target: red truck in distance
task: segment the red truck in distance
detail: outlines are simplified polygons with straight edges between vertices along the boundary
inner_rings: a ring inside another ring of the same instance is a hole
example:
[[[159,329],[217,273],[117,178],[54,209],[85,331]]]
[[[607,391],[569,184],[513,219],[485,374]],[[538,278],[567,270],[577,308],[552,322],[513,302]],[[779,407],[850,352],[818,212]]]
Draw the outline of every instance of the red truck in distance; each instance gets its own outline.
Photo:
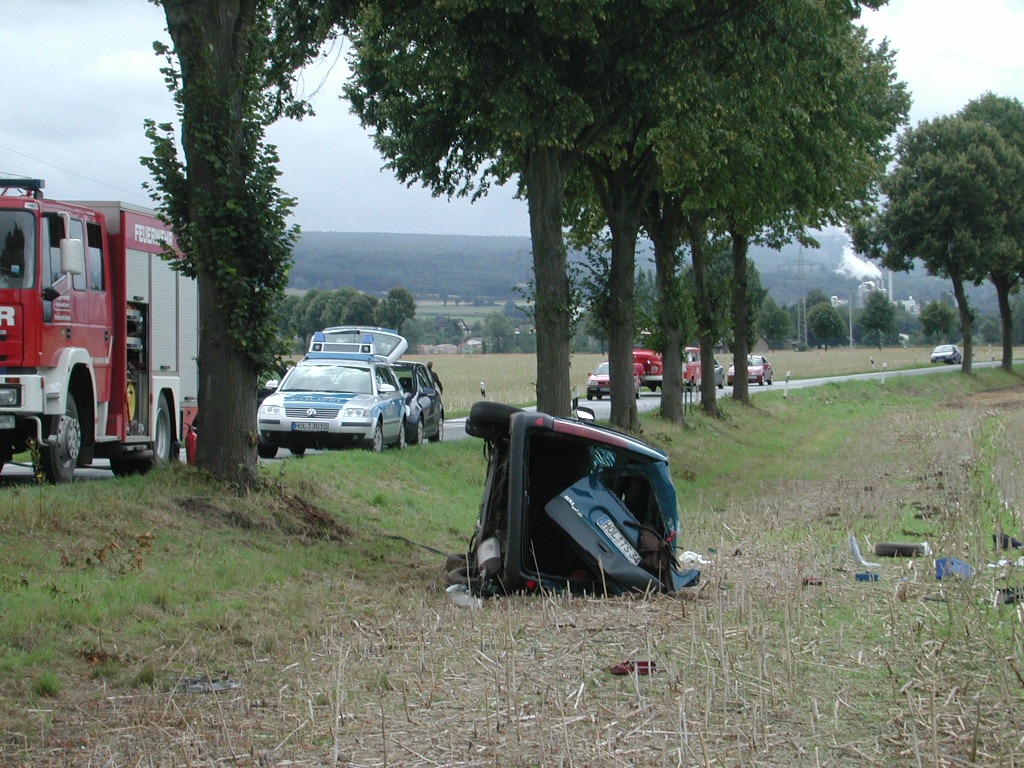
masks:
[[[662,386],[664,371],[664,363],[662,354],[649,349],[635,348],[632,353],[634,364],[640,364],[643,368],[643,374],[641,378],[641,385],[645,386],[653,392]],[[699,347],[685,347],[683,355],[682,381],[687,388],[699,388],[702,380]]]

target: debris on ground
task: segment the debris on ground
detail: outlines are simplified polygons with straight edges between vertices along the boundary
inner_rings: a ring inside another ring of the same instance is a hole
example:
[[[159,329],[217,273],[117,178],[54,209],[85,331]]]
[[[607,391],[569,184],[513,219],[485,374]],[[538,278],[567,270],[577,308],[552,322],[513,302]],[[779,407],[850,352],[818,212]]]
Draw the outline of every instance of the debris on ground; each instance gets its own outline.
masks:
[[[609,669],[610,673],[614,675],[627,675],[631,674],[644,675],[653,674],[657,672],[656,662],[647,660],[628,660],[613,666]]]
[[[863,557],[860,550],[855,534],[851,532],[848,537],[848,542],[851,555],[855,563],[861,567],[866,568],[870,568],[879,567],[880,564],[866,561]]]
[[[874,545],[874,555],[881,557],[920,557],[927,556],[932,554],[931,548],[927,542],[914,543],[902,542],[885,542]]]
[[[213,678],[208,676],[203,677],[187,678],[181,679],[177,686],[177,690],[192,693],[204,693],[225,691],[237,689],[241,687],[241,683],[226,676],[217,678]]]
[[[975,570],[971,565],[964,561],[953,557],[942,557],[935,560],[936,576],[936,580],[941,580],[947,576],[956,576],[965,579],[973,577]]]

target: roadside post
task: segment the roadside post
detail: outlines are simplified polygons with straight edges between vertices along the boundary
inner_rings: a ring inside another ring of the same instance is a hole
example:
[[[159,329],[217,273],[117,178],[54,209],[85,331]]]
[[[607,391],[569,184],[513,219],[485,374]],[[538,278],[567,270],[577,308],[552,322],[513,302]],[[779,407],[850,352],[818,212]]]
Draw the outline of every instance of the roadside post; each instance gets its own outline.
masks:
[[[784,398],[788,398],[788,387],[791,377],[791,371],[787,370],[785,378],[784,394]]]

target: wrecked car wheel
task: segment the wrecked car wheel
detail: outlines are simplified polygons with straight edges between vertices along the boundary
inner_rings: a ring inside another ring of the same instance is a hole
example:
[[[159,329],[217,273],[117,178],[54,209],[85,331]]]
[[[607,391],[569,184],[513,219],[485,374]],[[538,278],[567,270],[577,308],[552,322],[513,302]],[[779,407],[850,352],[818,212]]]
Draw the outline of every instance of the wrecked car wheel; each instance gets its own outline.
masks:
[[[470,415],[466,423],[465,430],[468,435],[493,441],[497,438],[507,436],[510,430],[509,420],[512,414],[523,411],[521,408],[501,403],[486,401],[481,401],[474,404],[471,409]]]

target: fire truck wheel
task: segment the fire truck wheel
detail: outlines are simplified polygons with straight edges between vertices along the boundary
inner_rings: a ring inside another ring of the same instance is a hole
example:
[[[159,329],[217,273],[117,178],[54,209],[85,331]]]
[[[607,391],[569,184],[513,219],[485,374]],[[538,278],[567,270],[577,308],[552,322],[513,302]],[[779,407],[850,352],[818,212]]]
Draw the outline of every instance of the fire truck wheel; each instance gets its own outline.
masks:
[[[54,484],[71,482],[81,447],[82,438],[77,406],[74,396],[69,392],[67,396],[65,413],[52,421],[51,432],[52,441],[41,447],[40,456],[43,471],[47,479]]]
[[[166,396],[162,393],[158,399],[155,423],[155,431],[153,444],[154,454],[153,465],[166,465],[171,459],[172,427],[170,408]]]
[[[147,473],[153,466],[166,464],[170,461],[172,437],[171,416],[169,405],[165,395],[161,394],[158,399],[155,423],[155,433],[153,437],[153,453],[152,457],[141,459],[132,458],[110,459],[111,470],[115,476],[122,477]]]

